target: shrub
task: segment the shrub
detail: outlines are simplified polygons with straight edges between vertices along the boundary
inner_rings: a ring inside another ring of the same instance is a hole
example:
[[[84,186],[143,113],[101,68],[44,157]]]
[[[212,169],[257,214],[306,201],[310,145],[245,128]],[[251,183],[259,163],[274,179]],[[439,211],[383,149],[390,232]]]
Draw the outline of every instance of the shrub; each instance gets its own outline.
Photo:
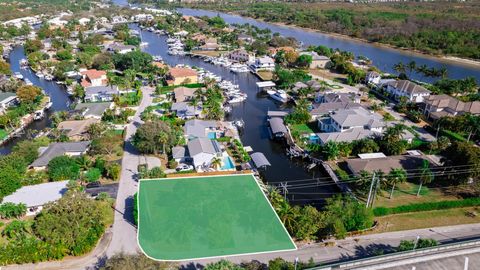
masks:
[[[137,225],[138,225],[138,193],[135,193],[134,196],[133,214],[134,220],[134,224]]]
[[[90,168],[85,175],[86,178],[88,182],[93,182],[97,181],[100,177],[101,176],[101,172],[100,169],[96,168]]]
[[[120,179],[121,167],[118,163],[111,163],[106,167],[106,171],[107,177],[108,177],[115,181]]]
[[[17,218],[22,216],[25,215],[27,208],[25,204],[21,203],[17,204],[9,202],[0,205],[0,218],[8,219],[11,218]]]
[[[80,169],[78,165],[75,160],[67,156],[60,156],[52,159],[48,164],[48,174],[50,178],[54,181],[69,180],[76,180],[78,177]]]
[[[480,198],[467,198],[467,199],[451,201],[446,201],[430,202],[413,204],[403,205],[395,207],[390,208],[382,207],[377,207],[373,210],[374,216],[382,216],[401,213],[414,212],[427,211],[447,209],[456,208],[476,206],[480,206]]]
[[[413,250],[415,247],[415,240],[402,240],[397,248],[397,251],[406,251]],[[422,248],[433,247],[438,245],[438,243],[436,240],[432,239],[424,239],[420,238],[417,243],[416,248]]]

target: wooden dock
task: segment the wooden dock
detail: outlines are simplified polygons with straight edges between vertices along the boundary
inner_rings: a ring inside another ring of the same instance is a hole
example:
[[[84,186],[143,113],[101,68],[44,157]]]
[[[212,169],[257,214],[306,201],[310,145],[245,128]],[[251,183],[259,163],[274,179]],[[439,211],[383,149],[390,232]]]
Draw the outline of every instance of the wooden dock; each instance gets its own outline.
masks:
[[[327,162],[322,161],[321,163],[323,167],[327,173],[332,179],[338,187],[342,192],[343,193],[347,194],[356,199],[357,199],[353,192],[348,185],[340,180]]]

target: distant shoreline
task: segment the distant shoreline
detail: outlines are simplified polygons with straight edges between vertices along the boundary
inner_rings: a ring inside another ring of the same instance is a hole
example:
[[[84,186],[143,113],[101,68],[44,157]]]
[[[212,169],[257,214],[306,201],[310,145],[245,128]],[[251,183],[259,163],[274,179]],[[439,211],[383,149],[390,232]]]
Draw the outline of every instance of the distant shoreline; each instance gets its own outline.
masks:
[[[354,41],[359,43],[368,44],[376,47],[390,49],[407,54],[411,54],[422,57],[427,58],[434,59],[444,63],[449,63],[458,64],[464,66],[480,69],[480,60],[477,60],[448,55],[437,55],[431,54],[421,51],[412,49],[399,47],[383,43],[376,42],[372,42],[365,39],[352,37],[347,35],[330,32],[326,32],[319,30],[290,24],[275,22],[270,22],[263,19],[250,17],[241,15],[235,12],[229,11],[228,12],[208,9],[203,9],[205,10],[215,12],[220,12],[228,14],[256,20],[262,22],[285,27],[299,29],[310,32],[314,32],[323,34],[329,36],[346,40]],[[201,10],[200,8],[184,7],[187,8]]]

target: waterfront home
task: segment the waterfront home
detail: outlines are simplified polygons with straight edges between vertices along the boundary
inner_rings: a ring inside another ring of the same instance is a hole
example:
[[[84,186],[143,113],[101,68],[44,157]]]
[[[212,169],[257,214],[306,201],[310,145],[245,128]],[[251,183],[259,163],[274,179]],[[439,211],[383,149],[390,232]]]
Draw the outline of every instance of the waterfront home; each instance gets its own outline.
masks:
[[[249,44],[255,41],[255,39],[250,35],[244,33],[240,33],[239,35],[238,33],[238,41]]]
[[[244,49],[238,49],[229,53],[227,56],[228,59],[234,62],[247,63],[251,63],[255,62],[255,56]]]
[[[360,103],[361,99],[360,96],[353,93],[348,93],[328,92],[317,92],[315,96],[315,102],[318,103],[350,103],[348,102],[356,103]]]
[[[79,73],[83,76],[80,83],[82,87],[99,86],[103,86],[107,84],[107,75],[106,71],[102,70],[91,69],[83,71]]]
[[[128,23],[127,22],[129,21],[126,18],[120,15],[116,15],[118,16],[113,16],[111,19],[111,23],[114,24]]]
[[[190,140],[196,138],[207,138],[214,139],[219,137],[222,135],[218,125],[217,121],[211,120],[207,120],[193,119],[185,122],[184,128],[184,133],[187,139]]]
[[[212,160],[215,158],[222,158],[222,149],[220,145],[216,140],[212,140],[207,138],[195,138],[197,139],[190,140],[187,144],[189,156],[192,160],[194,166],[197,171],[204,171],[211,167]]]
[[[351,173],[355,175],[360,175],[361,172],[364,171],[371,173],[381,171],[387,175],[392,169],[397,169],[414,170],[419,168],[423,164],[424,160],[428,160],[430,163],[434,163],[426,156],[417,151],[411,151],[412,154],[392,156],[386,156],[381,153],[376,153],[360,155],[360,158],[350,159],[346,160],[347,166]]]
[[[136,50],[136,47],[132,45],[127,45],[119,43],[113,43],[105,47],[108,52],[113,52],[121,54],[125,54]]]
[[[27,209],[26,215],[29,216],[39,213],[45,204],[59,200],[68,190],[67,186],[69,181],[58,181],[56,182],[52,182],[35,185],[24,186],[14,192],[14,193],[3,198],[3,203],[11,203],[18,204],[22,203],[26,205]]]
[[[7,109],[18,104],[19,104],[19,100],[15,93],[11,92],[0,92],[0,115],[6,113]]]
[[[93,103],[80,103],[75,106],[75,111],[79,112],[82,116],[86,119],[90,118],[101,119],[103,115],[107,109],[111,109],[115,106],[113,102],[95,102]]]
[[[174,67],[169,70],[169,72],[167,80],[168,85],[174,85],[191,84],[198,83],[198,76],[197,71],[194,70],[190,68],[176,67]]]
[[[256,58],[254,63],[251,66],[254,72],[263,71],[273,71],[275,68],[275,62],[273,58],[267,56],[263,56],[265,57]]]
[[[136,22],[145,21],[150,21],[154,19],[154,16],[150,14],[140,13],[142,14],[137,14],[131,17],[131,21],[132,20]]]
[[[313,51],[309,51],[307,52],[301,52],[300,55],[309,55],[312,57],[312,61],[310,65],[309,66],[310,69],[315,69],[320,68],[324,69],[327,68],[330,62],[330,58],[326,56],[320,55],[317,53]]]
[[[177,117],[181,118],[182,119],[188,119],[198,117],[201,115],[202,111],[202,107],[201,105],[197,105],[196,107],[191,105],[187,102],[175,102],[177,103],[173,103],[171,107],[171,111],[175,112]]]
[[[351,129],[359,128],[363,128],[363,129],[381,133],[386,125],[381,115],[377,113],[368,111],[368,110],[362,107],[357,108],[334,111],[326,117],[318,120],[319,129],[325,132],[344,132]]]
[[[86,87],[85,90],[85,94],[84,101],[87,102],[104,102],[113,101],[114,96],[119,94],[118,86],[114,86],[110,85],[111,86],[94,86]]]
[[[383,88],[397,100],[398,100],[402,97],[406,97],[409,102],[419,103],[423,102],[425,97],[429,96],[431,92],[422,86],[407,80],[398,80],[386,83]]]
[[[91,118],[90,119],[80,120],[72,120],[60,122],[57,127],[57,129],[65,133],[71,140],[76,141],[80,141],[88,139],[89,136],[87,131],[89,126],[100,121],[99,119]]]
[[[195,95],[195,92],[199,89],[195,88],[182,87],[178,87],[174,89],[174,97],[176,102],[183,102],[191,100]]]
[[[44,170],[52,159],[56,157],[66,155],[66,156],[77,157],[85,154],[88,150],[90,145],[90,141],[82,141],[80,142],[68,142],[52,143],[46,147],[40,147],[38,150],[39,156],[29,167],[35,170]]]
[[[367,129],[360,127],[355,127],[342,132],[338,132],[318,133],[316,134],[318,138],[318,144],[323,145],[331,141],[338,143],[343,142],[347,142],[349,143],[357,140],[361,140],[361,139],[374,137],[380,135],[380,133],[372,130]]]
[[[463,102],[455,98],[445,94],[440,95],[430,95],[424,99],[425,106],[423,111],[426,117],[435,120],[445,116],[454,116],[463,114],[468,113],[475,115],[480,115],[480,101],[467,102]]]
[[[368,84],[372,84],[377,85],[379,84],[381,80],[381,76],[378,72],[374,71],[371,71],[366,74],[365,82]]]
[[[317,103],[312,104],[312,110],[310,111],[311,117],[312,115],[312,120],[316,120],[320,117],[322,117],[326,115],[328,115],[336,111],[343,110],[353,109],[361,107],[360,103],[356,103],[349,101],[343,101],[341,102]]]
[[[204,44],[199,47],[200,50],[207,51],[214,51],[218,49],[219,49],[220,45],[217,43],[217,39],[215,38],[207,38],[204,42]]]
[[[273,138],[276,139],[284,138],[288,132],[287,128],[284,123],[283,118],[277,117],[273,117],[268,120],[269,122],[269,124],[272,135]]]

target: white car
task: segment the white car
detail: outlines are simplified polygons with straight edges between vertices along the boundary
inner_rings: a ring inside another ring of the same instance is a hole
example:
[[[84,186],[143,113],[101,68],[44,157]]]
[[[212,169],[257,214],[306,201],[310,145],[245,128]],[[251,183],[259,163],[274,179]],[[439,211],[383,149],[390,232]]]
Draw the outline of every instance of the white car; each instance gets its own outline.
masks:
[[[181,164],[177,166],[176,169],[177,172],[190,171],[194,169],[195,168],[191,165],[185,164]]]

